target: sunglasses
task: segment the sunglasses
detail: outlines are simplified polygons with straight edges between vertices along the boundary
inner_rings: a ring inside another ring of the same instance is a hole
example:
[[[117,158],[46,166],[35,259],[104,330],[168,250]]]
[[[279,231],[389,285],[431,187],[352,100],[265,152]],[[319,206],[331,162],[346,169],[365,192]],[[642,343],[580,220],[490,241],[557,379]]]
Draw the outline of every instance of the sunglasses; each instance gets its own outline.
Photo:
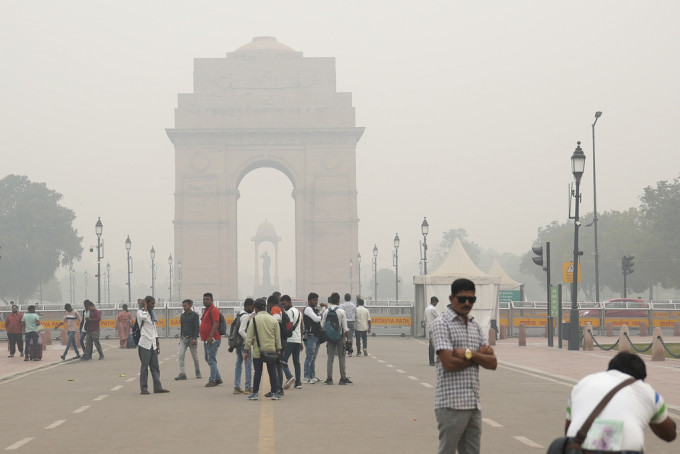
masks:
[[[470,304],[474,304],[476,301],[477,297],[475,296],[456,296],[456,299],[462,304],[463,304],[467,301],[471,302],[470,303]]]

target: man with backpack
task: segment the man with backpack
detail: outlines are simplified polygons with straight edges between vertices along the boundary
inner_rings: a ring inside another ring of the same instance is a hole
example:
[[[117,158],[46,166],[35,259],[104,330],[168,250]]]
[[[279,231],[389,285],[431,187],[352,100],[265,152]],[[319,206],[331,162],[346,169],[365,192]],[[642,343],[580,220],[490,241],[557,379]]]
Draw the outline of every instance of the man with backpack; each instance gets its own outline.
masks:
[[[324,313],[322,317],[321,324],[322,329],[325,330],[328,356],[327,365],[327,378],[324,383],[331,386],[333,382],[332,376],[333,370],[334,356],[337,355],[339,359],[340,377],[339,385],[353,384],[347,377],[345,369],[345,341],[349,342],[349,333],[345,311],[339,307],[340,297],[338,293],[334,292],[330,297],[331,306]]]
[[[217,354],[221,341],[220,327],[222,316],[219,310],[213,303],[213,297],[212,293],[205,293],[203,296],[204,312],[201,319],[200,330],[200,337],[204,344],[205,359],[210,368],[210,375],[209,380],[204,387],[214,387],[223,383],[220,373],[217,366]]]
[[[197,313],[193,311],[193,300],[187,299],[182,302],[184,312],[180,316],[180,325],[179,360],[180,373],[174,380],[186,380],[187,378],[184,365],[184,361],[187,348],[189,348],[194,362],[195,374],[197,379],[201,378],[197,349],[197,341],[199,334],[199,317]]]
[[[289,389],[294,382],[296,389],[301,389],[301,374],[299,357],[302,350],[302,336],[301,332],[302,322],[302,315],[299,310],[293,307],[291,299],[288,295],[281,296],[281,303],[292,325],[290,328],[291,335],[288,339],[284,348],[282,363],[283,371],[286,377],[286,381],[283,386],[284,389]],[[286,361],[292,356],[295,373],[294,378]]]
[[[245,343],[247,339],[247,329],[254,310],[254,300],[251,298],[247,298],[244,303],[244,309],[237,314],[234,321],[231,326],[228,338],[229,347],[229,351],[236,351],[236,359],[234,381],[234,389],[233,394],[252,393],[251,379],[252,375],[252,357],[245,358]],[[245,391],[240,388],[241,379],[241,375],[243,364],[245,364]]]

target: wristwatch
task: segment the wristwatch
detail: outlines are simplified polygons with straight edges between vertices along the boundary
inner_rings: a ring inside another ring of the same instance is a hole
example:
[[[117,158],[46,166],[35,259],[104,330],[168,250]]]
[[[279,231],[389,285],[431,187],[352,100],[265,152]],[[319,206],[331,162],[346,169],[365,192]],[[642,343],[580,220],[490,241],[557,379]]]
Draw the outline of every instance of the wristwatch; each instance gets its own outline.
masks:
[[[472,353],[470,349],[466,349],[465,354],[465,359],[467,360],[471,360],[472,356]]]

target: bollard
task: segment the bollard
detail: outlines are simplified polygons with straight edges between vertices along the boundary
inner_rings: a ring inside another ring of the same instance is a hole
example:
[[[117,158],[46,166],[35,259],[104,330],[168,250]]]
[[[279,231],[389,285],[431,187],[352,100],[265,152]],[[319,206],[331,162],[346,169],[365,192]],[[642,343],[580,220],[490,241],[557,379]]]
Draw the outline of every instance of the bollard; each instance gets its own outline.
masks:
[[[49,345],[53,344],[52,343],[52,331],[48,329],[45,329],[43,332],[43,340],[44,344]]]
[[[64,346],[67,344],[68,338],[68,334],[65,328],[61,330],[61,335],[60,339],[61,341],[61,345]]]
[[[522,322],[519,327],[519,331],[518,340],[519,346],[526,346],[526,328],[524,324]]]
[[[592,333],[592,326],[591,322],[586,322],[585,329],[584,328],[583,346],[583,350],[586,351],[593,351],[594,349],[594,345]]]
[[[665,361],[665,355],[664,348],[660,339],[658,338],[663,337],[663,333],[661,327],[656,327],[653,331],[652,356],[652,361]]]
[[[674,323],[673,334],[675,336],[680,336],[680,322],[676,322]]]
[[[507,326],[505,325],[501,325],[500,328],[500,339],[506,339],[507,337]]]
[[[640,331],[640,336],[642,337],[646,337],[648,334],[647,329],[647,325],[646,321],[640,321],[639,327]]]
[[[491,328],[489,331],[489,337],[488,335],[489,345],[491,346],[495,346],[496,344],[496,333],[495,329]]]
[[[606,325],[606,336],[609,337],[613,337],[613,326],[612,322],[607,322]]]
[[[623,326],[622,324],[619,334],[619,352],[626,352],[630,353],[631,350],[630,343],[626,337],[625,338],[624,334],[629,334],[628,326],[624,324]]]
[[[550,326],[546,325],[544,334],[544,338],[548,338],[549,334],[549,327]]]

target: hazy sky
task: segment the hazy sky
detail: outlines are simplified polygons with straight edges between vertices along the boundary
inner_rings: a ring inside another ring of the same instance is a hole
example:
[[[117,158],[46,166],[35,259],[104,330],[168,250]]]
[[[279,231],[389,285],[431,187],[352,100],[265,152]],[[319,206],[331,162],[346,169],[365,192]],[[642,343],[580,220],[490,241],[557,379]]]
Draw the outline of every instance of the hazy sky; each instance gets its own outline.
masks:
[[[421,220],[428,216],[431,245],[448,229],[462,227],[482,247],[523,254],[530,247],[539,226],[567,219],[567,189],[571,176],[570,157],[579,139],[588,158],[582,189],[584,213],[592,210],[592,155],[591,126],[595,110],[604,111],[597,125],[598,210],[602,211],[636,206],[643,187],[678,176],[680,165],[678,125],[680,121],[680,3],[673,1],[360,1],[156,1],[5,1],[0,4],[0,51],[2,94],[0,105],[1,176],[21,173],[64,194],[63,204],[77,212],[76,226],[85,237],[84,246],[96,243],[94,224],[101,215],[107,254],[116,283],[125,283],[125,235],[132,236],[136,281],[148,281],[149,249],[154,244],[160,258],[159,277],[167,274],[167,257],[172,251],[174,204],[174,149],[164,130],[173,126],[178,93],[192,92],[193,58],[220,58],[257,36],[271,36],[309,57],[336,57],[337,91],[352,92],[358,125],[367,129],[357,148],[360,251],[365,258],[363,274],[367,286],[373,243],[380,249],[379,268],[391,266],[392,237],[400,233],[400,273],[407,284],[417,270]],[[241,184],[239,261],[243,278],[252,273],[252,237],[258,224],[269,217],[282,237],[282,282],[283,291],[293,291],[293,185],[278,171],[263,169],[248,175]],[[91,269],[97,256],[86,251],[76,269]]]

